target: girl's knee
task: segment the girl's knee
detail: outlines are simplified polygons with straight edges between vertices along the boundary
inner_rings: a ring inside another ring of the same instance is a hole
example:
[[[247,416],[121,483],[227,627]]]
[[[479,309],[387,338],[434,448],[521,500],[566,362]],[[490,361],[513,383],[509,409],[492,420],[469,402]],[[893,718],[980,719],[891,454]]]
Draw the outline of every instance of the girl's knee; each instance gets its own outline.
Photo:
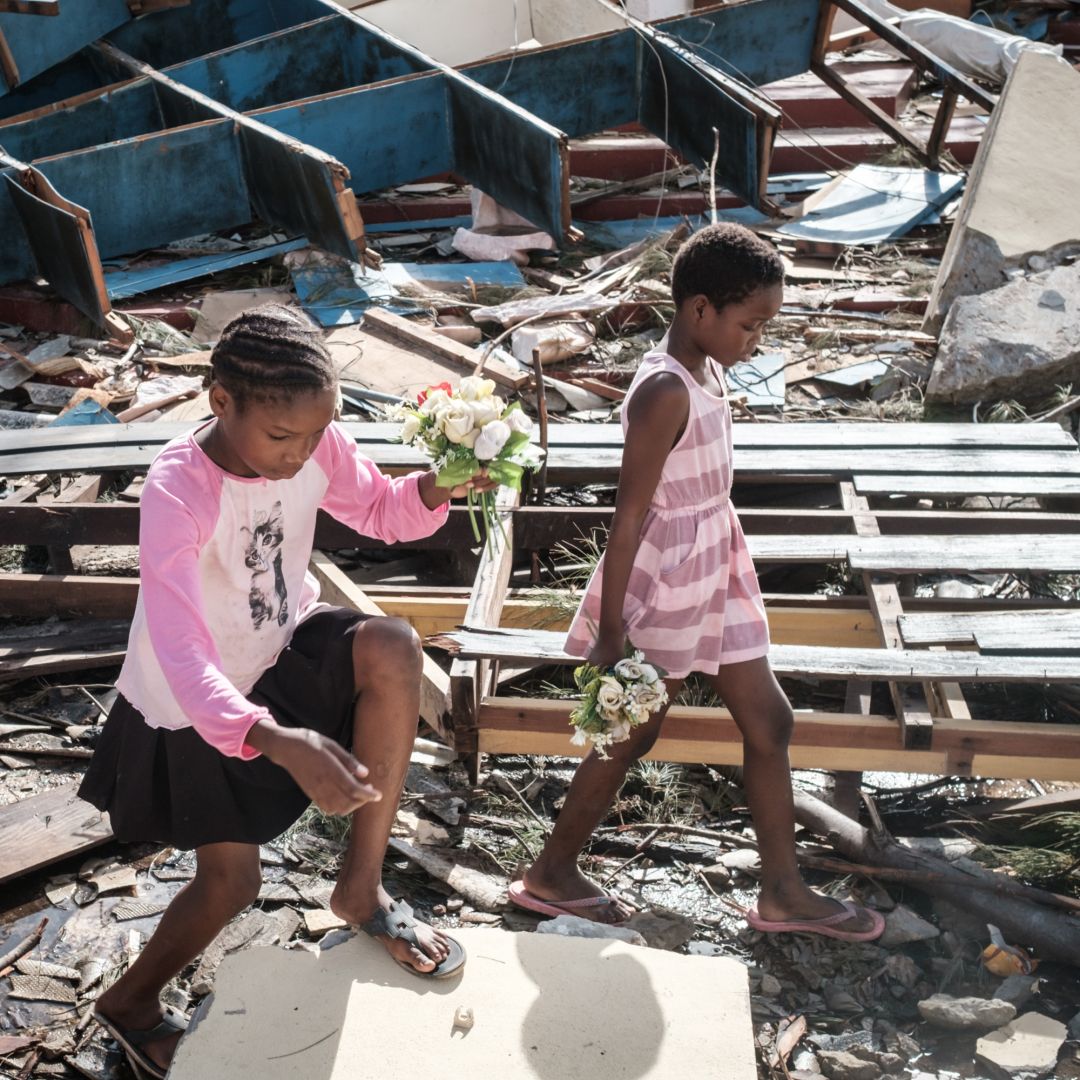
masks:
[[[627,768],[650,752],[659,738],[660,730],[659,726],[648,725],[635,730],[627,740],[607,746],[606,752],[614,765]]]
[[[221,906],[234,912],[239,912],[254,904],[258,897],[262,882],[261,868],[257,857],[223,864],[219,862],[211,867],[200,864],[197,874],[197,879],[203,887],[211,891]]]
[[[755,715],[743,729],[744,743],[758,752],[767,753],[787,750],[790,743],[794,727],[794,717],[792,709],[785,699],[775,703]]]
[[[381,677],[396,674],[418,675],[422,662],[422,649],[419,635],[407,621],[393,617],[375,617],[365,621],[356,630],[353,641],[353,656],[359,670],[378,671]]]

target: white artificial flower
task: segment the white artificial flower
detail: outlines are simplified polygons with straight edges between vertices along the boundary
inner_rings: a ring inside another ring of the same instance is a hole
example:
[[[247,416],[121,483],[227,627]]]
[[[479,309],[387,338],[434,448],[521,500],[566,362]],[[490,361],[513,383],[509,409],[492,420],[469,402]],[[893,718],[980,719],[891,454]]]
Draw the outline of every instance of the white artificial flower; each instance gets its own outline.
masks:
[[[579,746],[585,746],[589,740],[589,736],[583,728],[576,728],[571,740],[572,745]]]
[[[450,404],[451,398],[444,389],[437,388],[430,391],[423,402],[418,407],[418,411],[426,415],[434,414],[440,409],[445,407]]]
[[[647,684],[652,685],[659,681],[659,673],[652,665],[644,663],[639,663],[640,673],[639,678]]]
[[[457,391],[457,396],[468,403],[492,396],[495,389],[495,381],[477,376],[467,376],[460,381]]]
[[[608,730],[609,742],[620,742],[625,741],[629,738],[631,727],[630,722],[625,719],[619,722],[611,724]]]
[[[494,398],[490,396],[468,402],[468,406],[471,411],[474,425],[480,429],[494,421],[500,419],[502,410],[498,406]]]
[[[640,663],[628,658],[617,662],[614,666],[615,674],[630,682],[635,682],[642,678],[642,669]]]
[[[401,431],[402,442],[407,445],[411,444],[416,437],[420,430],[421,424],[419,418],[410,413],[405,416]]]
[[[633,688],[629,695],[634,710],[645,715],[658,711],[665,702],[667,696],[665,690],[654,685],[641,684]]]
[[[626,695],[623,687],[617,679],[605,675],[601,679],[597,694],[597,706],[607,719],[607,713],[621,709],[626,700]]]
[[[478,461],[488,461],[497,456],[506,443],[511,433],[507,424],[500,420],[494,420],[480,429],[479,436],[476,440],[473,449]]]
[[[533,422],[529,416],[521,409],[514,409],[505,417],[505,421],[514,433],[530,434],[533,429]]]
[[[450,442],[457,444],[472,445],[468,438],[474,431],[474,426],[472,413],[468,403],[454,400],[450,400],[435,413],[435,420],[438,428]]]

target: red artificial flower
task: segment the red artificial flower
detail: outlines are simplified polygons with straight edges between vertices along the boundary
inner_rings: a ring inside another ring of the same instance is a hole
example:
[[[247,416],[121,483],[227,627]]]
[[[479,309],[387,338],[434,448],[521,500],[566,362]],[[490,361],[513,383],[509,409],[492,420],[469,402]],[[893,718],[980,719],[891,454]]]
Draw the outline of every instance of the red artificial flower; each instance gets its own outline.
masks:
[[[449,382],[443,382],[433,386],[429,386],[417,396],[417,405],[423,404],[431,392],[435,390],[444,390],[448,395],[452,393],[452,388]]]

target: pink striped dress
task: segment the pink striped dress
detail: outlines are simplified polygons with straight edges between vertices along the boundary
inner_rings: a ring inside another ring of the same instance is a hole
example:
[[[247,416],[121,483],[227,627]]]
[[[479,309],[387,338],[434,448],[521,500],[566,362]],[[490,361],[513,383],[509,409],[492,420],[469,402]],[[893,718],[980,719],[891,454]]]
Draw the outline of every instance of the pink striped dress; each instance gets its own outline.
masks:
[[[732,424],[729,401],[704,389],[687,369],[666,353],[649,353],[642,360],[622,408],[622,426],[626,433],[629,400],[646,379],[661,372],[672,372],[685,383],[691,404],[685,431],[668,455],[646,517],[622,609],[628,639],[673,678],[681,678],[693,671],[715,674],[720,666],[760,658],[769,652],[768,622],[754,568],[738,518],[729,498],[732,481]],[[599,623],[604,561],[601,557],[567,635],[565,651],[583,657],[592,646]]]

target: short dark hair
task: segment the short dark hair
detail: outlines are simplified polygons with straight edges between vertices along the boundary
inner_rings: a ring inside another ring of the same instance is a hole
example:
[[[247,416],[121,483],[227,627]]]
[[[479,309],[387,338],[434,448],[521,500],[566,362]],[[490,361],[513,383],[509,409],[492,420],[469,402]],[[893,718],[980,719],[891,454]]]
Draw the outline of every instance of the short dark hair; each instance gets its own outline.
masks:
[[[704,295],[717,310],[747,298],[759,288],[784,283],[784,268],[779,253],[767,242],[745,227],[730,223],[719,223],[704,227],[686,240],[676,255],[671,274],[671,290],[676,307],[692,296]]]
[[[213,378],[231,394],[241,409],[249,402],[277,402],[292,394],[334,389],[337,384],[336,369],[323,341],[320,329],[300,309],[276,303],[270,303],[243,312],[227,324],[212,352],[211,363]]]

